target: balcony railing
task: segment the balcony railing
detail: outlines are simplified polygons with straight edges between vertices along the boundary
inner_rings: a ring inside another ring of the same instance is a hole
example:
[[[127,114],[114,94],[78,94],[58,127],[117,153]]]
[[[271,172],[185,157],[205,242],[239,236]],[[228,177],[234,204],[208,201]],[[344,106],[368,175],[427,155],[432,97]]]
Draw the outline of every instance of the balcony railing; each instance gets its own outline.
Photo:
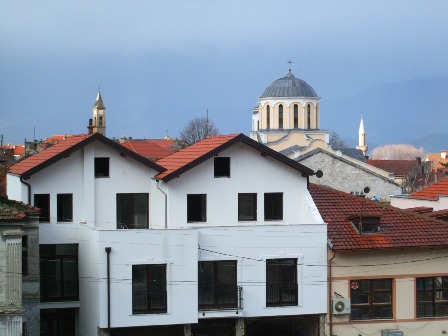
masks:
[[[243,298],[242,297],[242,287],[238,286],[227,286],[216,287],[218,286],[210,287],[203,287],[199,288],[199,310],[204,311],[234,310],[240,310],[243,308],[242,305]]]

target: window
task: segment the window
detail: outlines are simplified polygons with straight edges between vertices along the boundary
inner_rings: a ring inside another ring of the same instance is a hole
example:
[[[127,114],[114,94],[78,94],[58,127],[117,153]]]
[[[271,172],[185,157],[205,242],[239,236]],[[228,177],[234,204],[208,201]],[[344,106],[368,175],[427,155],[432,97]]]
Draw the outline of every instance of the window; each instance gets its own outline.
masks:
[[[257,193],[238,193],[238,221],[257,221]]]
[[[288,259],[270,259],[266,260],[266,304],[268,307],[281,306],[293,306],[298,304],[298,293],[297,270],[297,259],[290,258]]]
[[[166,273],[166,264],[152,264],[150,265],[132,265],[132,304],[133,314],[158,313],[167,313],[167,296]]]
[[[105,158],[104,157],[100,158],[95,158],[94,165],[95,172],[95,176],[96,178],[101,177],[109,177],[109,158]]]
[[[294,128],[298,128],[298,105],[296,104],[294,104]]]
[[[283,218],[283,193],[265,193],[264,196],[264,208],[265,220],[282,220]]]
[[[268,104],[267,109],[267,122],[266,129],[270,129],[270,107]]]
[[[67,301],[78,300],[79,296],[78,291],[78,245],[74,244],[59,244],[55,245],[40,245],[40,279],[41,277],[40,287],[41,301]]]
[[[198,267],[198,285],[199,297],[198,301],[200,310],[232,309],[237,308],[238,304],[237,271],[237,261],[200,261]]]
[[[57,197],[57,221],[60,222],[72,222],[73,220],[73,199],[72,194],[58,194]]]
[[[28,236],[22,236],[22,275],[28,275]]]
[[[307,128],[310,129],[311,127],[311,115],[310,104],[308,104],[307,107]]]
[[[279,107],[279,128],[282,129],[283,127],[283,105],[280,104]]]
[[[439,276],[433,277],[417,278],[417,317],[437,317],[448,316],[448,276]]]
[[[215,157],[214,160],[214,176],[215,178],[220,177],[230,177],[230,157]]]
[[[117,229],[144,229],[148,228],[149,222],[149,194],[145,193],[124,193],[120,194],[117,194]]]
[[[187,194],[187,222],[206,222],[206,194]]]
[[[50,194],[35,194],[34,197],[34,206],[40,209],[39,220],[39,222],[50,222]]]
[[[360,216],[349,219],[353,226],[357,229],[359,233],[369,234],[370,233],[378,233],[380,230],[380,217],[373,216],[359,217]]]
[[[354,280],[350,282],[351,294],[351,320],[357,320],[384,319],[392,319],[392,279],[376,279],[374,280]]]

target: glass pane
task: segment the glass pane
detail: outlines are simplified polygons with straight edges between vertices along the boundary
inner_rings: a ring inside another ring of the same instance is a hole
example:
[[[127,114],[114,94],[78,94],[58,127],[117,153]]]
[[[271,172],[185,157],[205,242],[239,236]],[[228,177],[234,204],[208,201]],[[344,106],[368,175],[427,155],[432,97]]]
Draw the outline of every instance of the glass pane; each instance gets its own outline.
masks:
[[[238,194],[238,220],[256,220],[256,194],[252,194],[247,193],[243,194]]]
[[[417,292],[417,301],[422,302],[428,301],[432,301],[433,294],[432,291],[421,291]]]
[[[63,258],[63,265],[64,277],[63,281],[64,289],[64,297],[78,297],[78,263],[76,259],[72,258]]]
[[[134,228],[140,228],[140,229],[149,227],[148,226],[148,195],[146,194],[135,194],[134,197],[134,224],[135,222]]]
[[[375,293],[373,294],[372,295],[372,302],[375,303],[391,303],[391,294],[389,293]]]
[[[435,306],[435,316],[448,316],[448,302],[443,302],[445,303],[436,303]]]
[[[147,298],[147,293],[146,270],[146,265],[134,265],[132,268],[132,282],[133,304],[133,310],[143,310],[147,309],[148,305]]]
[[[369,302],[369,295],[367,294],[353,294],[351,298],[352,305],[353,304],[368,304]]]
[[[392,311],[391,306],[387,305],[388,306],[374,306],[373,309],[373,314],[372,318],[375,319],[385,319],[392,318]]]
[[[434,277],[434,289],[442,289],[442,277]]]
[[[380,280],[372,280],[372,290],[376,291],[377,290],[390,290],[392,286],[391,287],[391,283],[392,283],[390,279],[382,279]]]

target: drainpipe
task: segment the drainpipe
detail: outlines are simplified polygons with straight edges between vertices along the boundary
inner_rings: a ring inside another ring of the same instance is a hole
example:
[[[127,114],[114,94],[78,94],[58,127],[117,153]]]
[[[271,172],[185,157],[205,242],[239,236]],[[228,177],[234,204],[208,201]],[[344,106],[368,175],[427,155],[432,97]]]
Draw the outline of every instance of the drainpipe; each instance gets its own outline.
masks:
[[[332,289],[332,269],[331,264],[333,260],[334,260],[336,256],[336,252],[332,250],[331,251],[332,245],[330,241],[328,242],[330,249],[331,254],[332,252],[332,257],[328,259],[328,292],[329,306],[328,310],[329,318],[328,317],[329,323],[329,336],[333,336],[332,307],[332,301],[331,297]]]
[[[108,324],[108,336],[112,335],[111,334],[111,323],[110,300],[110,257],[111,247],[105,247],[105,251],[107,255],[107,304]]]
[[[168,228],[167,223],[167,195],[159,186],[159,180],[156,180],[157,184],[157,189],[163,193],[165,198],[165,229],[167,229]]]
[[[30,205],[31,205],[31,185],[23,180],[21,175],[20,178],[20,182],[25,185],[27,186],[28,194],[28,200],[27,204]]]

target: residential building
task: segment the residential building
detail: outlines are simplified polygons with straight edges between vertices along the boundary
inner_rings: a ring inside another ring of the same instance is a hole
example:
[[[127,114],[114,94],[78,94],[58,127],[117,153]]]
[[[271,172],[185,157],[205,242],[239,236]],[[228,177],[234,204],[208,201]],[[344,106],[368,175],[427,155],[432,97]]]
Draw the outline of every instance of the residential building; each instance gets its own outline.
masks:
[[[382,204],[365,198],[341,192],[327,187],[311,184],[309,189],[315,203],[328,227],[329,307],[327,335],[343,336],[372,335],[380,335],[433,336],[446,334],[448,330],[448,225],[444,222]]]
[[[310,196],[307,187],[312,170],[241,134],[212,137],[156,162],[147,159],[98,133],[73,136],[13,166],[8,175],[8,195],[12,198],[29,202],[41,208],[40,226],[41,279],[41,323],[43,335],[55,335],[49,325],[56,326],[66,335],[125,335],[213,335],[219,330],[222,335],[269,335],[274,327],[285,335],[324,335],[327,293],[326,272],[326,227]]]
[[[10,336],[40,336],[39,321],[39,246],[38,209],[20,202],[12,201],[0,196],[0,316],[0,334]]]

